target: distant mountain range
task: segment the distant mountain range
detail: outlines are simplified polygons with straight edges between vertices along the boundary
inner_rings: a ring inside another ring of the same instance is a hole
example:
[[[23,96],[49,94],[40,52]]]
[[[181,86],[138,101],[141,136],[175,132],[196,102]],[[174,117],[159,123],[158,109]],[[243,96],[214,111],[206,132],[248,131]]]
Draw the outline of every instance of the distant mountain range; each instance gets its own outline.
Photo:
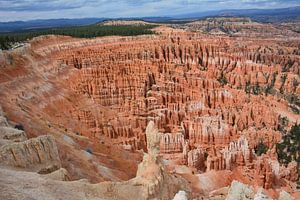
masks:
[[[63,27],[78,26],[88,25],[97,23],[102,21],[106,19],[103,18],[84,18],[80,19],[56,19],[36,20],[24,21],[4,22],[0,22],[0,32],[11,32],[22,31],[38,29],[55,28]]]
[[[253,20],[261,22],[268,22],[272,23],[277,22],[296,21],[300,21],[300,6],[296,7],[275,9],[257,9],[229,10],[209,11],[201,12],[170,16],[162,17],[153,17],[131,18],[117,18],[119,19],[130,20],[135,19],[142,20],[150,22],[162,22],[183,21],[199,19],[209,17],[227,16],[230,17],[249,17]],[[55,28],[75,26],[80,26],[93,24],[101,22],[105,20],[111,20],[108,18],[84,18],[80,19],[58,19],[36,20],[25,21],[5,22],[0,22],[0,32],[13,32],[33,30],[38,29]]]
[[[230,10],[210,11],[204,12],[192,13],[181,15],[173,16],[173,18],[182,19],[196,19],[205,17],[224,16],[246,17],[249,17],[254,20],[262,22],[274,22],[293,21],[300,20],[300,6],[296,6],[298,7],[283,8],[275,9],[250,9],[236,10],[234,9]]]

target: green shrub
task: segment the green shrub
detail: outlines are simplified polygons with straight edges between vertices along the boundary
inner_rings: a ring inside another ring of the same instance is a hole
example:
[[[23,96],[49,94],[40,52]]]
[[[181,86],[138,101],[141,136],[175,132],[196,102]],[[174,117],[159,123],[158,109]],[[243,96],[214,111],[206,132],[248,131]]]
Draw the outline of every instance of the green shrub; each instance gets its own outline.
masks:
[[[217,79],[223,87],[225,85],[229,82],[228,81],[223,73],[224,72],[222,72],[220,77]]]
[[[279,121],[278,119],[279,122],[278,129],[281,133],[285,134],[286,132],[286,128],[288,125],[288,121],[287,117],[283,117],[279,116]]]
[[[261,155],[266,153],[268,150],[268,148],[262,141],[256,146],[255,151],[256,155],[261,156]]]
[[[280,89],[280,93],[283,94],[284,94],[284,85],[287,79],[287,74],[282,74],[281,79],[281,84],[282,82]]]
[[[278,155],[278,159],[280,163],[288,165],[287,164],[290,162],[294,160],[298,163],[298,167],[299,167],[300,161],[300,125],[294,125],[291,129],[287,134],[283,136],[282,141],[282,142],[276,145],[276,150]]]

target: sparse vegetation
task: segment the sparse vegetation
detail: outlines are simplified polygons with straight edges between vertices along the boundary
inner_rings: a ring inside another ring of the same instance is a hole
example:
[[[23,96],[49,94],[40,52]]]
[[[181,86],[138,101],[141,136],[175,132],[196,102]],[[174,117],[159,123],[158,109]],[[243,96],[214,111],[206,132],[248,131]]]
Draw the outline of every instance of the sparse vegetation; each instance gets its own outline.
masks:
[[[294,93],[286,96],[286,100],[291,104],[296,104],[294,105],[300,106],[300,101],[299,97],[295,94]]]
[[[258,95],[262,94],[264,90],[261,86],[260,87],[258,83],[254,84],[256,85],[251,85],[250,82],[247,82],[246,84],[245,91],[247,94],[251,94]]]
[[[93,154],[93,150],[91,148],[87,148],[86,151],[87,152],[90,154]]]
[[[14,128],[19,130],[23,130],[24,132],[24,126],[21,124],[17,124],[17,126],[16,124]]]
[[[300,55],[300,47],[299,45],[297,49],[294,49],[293,54],[296,55]]]
[[[300,109],[296,106],[291,104],[290,106],[289,104],[289,108],[296,114],[300,114]]]
[[[282,142],[276,145],[276,150],[278,155],[278,159],[280,163],[287,165],[290,162],[294,160],[298,163],[298,167],[299,169],[300,161],[300,125],[298,124],[299,125],[294,125],[291,129],[287,134],[283,136],[282,141]]]
[[[287,79],[287,74],[282,74],[281,79],[281,84],[282,82],[280,89],[280,93],[283,94],[284,94],[284,85]]]
[[[297,95],[293,93],[293,94],[286,95],[285,98],[289,103],[289,108],[296,114],[300,114],[300,100],[298,96]]]
[[[261,156],[261,155],[266,153],[268,150],[268,148],[262,141],[256,146],[255,151],[256,155]]]
[[[223,72],[222,72],[220,77],[217,79],[222,86],[226,85],[228,82],[228,81],[225,76]]]
[[[279,121],[278,119],[279,122],[278,129],[281,133],[285,134],[286,132],[286,128],[288,125],[288,121],[287,117],[283,117],[279,116]]]
[[[77,136],[82,135],[78,132],[75,132],[75,133]]]
[[[293,80],[293,87],[295,92],[296,89],[299,85],[299,83],[297,79],[295,77]]]
[[[207,160],[208,154],[205,150],[204,155],[204,159]]]
[[[287,63],[287,64],[282,67],[282,72],[288,72],[291,67],[293,66],[294,62],[294,60],[293,62],[290,58]]]
[[[251,92],[251,87],[250,82],[248,82],[246,83],[245,92],[248,94],[252,93]]]
[[[154,34],[154,31],[150,30],[150,29],[155,27],[155,25],[121,25],[117,26],[95,25],[90,25],[88,26],[73,27],[65,28],[57,28],[38,30],[31,31],[25,32],[18,32],[12,33],[0,34],[0,49],[9,49],[16,43],[25,41],[41,35],[62,35],[75,37],[82,38],[89,38],[107,36],[115,35],[124,36],[133,36],[147,34]]]
[[[265,92],[266,96],[268,94],[274,94],[275,93],[274,88],[275,83],[276,79],[276,78],[278,74],[277,72],[276,72],[272,74],[272,79],[270,84],[266,86],[268,87],[265,88]]]
[[[252,87],[252,90],[254,95],[258,95],[262,93],[262,89],[257,82],[256,85]]]

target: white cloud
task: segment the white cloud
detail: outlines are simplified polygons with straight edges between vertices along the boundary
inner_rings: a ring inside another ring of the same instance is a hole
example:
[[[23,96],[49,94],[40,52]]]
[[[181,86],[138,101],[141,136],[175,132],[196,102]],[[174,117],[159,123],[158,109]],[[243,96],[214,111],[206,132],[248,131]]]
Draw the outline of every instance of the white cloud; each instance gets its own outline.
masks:
[[[186,13],[207,11],[208,10],[214,10],[246,8],[268,8],[285,7],[289,6],[300,5],[299,0],[0,0],[0,21],[23,20],[35,19],[64,18],[102,17],[131,17],[154,16],[167,16]]]

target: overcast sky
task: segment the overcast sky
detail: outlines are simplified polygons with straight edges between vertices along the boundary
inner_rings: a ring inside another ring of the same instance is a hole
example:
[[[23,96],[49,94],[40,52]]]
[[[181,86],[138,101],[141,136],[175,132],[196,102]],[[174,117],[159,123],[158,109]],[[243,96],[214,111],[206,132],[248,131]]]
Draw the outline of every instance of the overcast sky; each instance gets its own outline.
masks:
[[[0,0],[0,21],[11,21],[20,20],[41,19],[66,18],[104,17],[112,18],[117,17],[132,17],[155,16],[169,16],[194,12],[199,12],[212,10],[235,9],[260,8],[275,8],[299,6],[300,4],[300,0]]]

